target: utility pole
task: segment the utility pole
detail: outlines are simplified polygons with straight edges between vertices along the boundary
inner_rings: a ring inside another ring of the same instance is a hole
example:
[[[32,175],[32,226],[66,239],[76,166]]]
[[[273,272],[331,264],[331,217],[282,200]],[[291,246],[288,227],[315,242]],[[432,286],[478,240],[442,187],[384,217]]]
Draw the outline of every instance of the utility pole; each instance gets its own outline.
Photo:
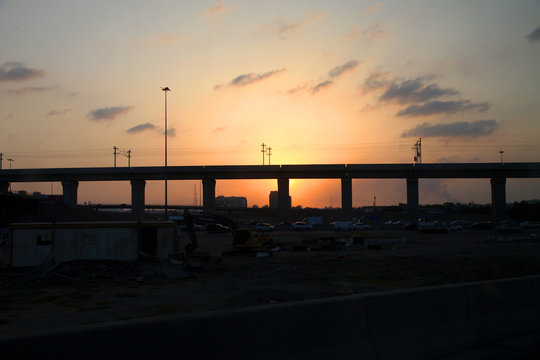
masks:
[[[118,147],[114,146],[113,147],[114,162],[114,166],[116,169],[116,159]]]
[[[422,162],[421,140],[421,138],[420,137],[419,139],[412,148],[415,152],[414,160],[414,164],[421,164]]]
[[[271,154],[272,156],[271,149],[273,148],[269,147],[267,148],[268,156],[268,165],[272,164],[271,163],[270,160]]]
[[[504,151],[500,150],[502,151],[499,151],[501,160],[501,166],[503,166],[503,155]]]
[[[261,144],[262,148],[261,153],[262,151],[263,166],[265,163],[265,157],[266,147],[265,149],[266,145],[263,143]]]
[[[170,90],[171,91],[169,87],[161,87],[162,91],[164,91],[164,115],[165,129],[164,133],[165,137],[164,151],[165,179],[165,214],[165,219],[167,222],[168,218],[168,203],[167,198],[168,200],[167,191],[167,137],[168,133],[167,120],[167,94]]]
[[[11,158],[9,158],[6,160],[10,162],[10,167],[9,167],[11,170],[12,166],[12,162],[15,160]]]
[[[128,168],[131,168],[130,162],[131,156],[131,150],[129,150],[127,151],[128,163]]]

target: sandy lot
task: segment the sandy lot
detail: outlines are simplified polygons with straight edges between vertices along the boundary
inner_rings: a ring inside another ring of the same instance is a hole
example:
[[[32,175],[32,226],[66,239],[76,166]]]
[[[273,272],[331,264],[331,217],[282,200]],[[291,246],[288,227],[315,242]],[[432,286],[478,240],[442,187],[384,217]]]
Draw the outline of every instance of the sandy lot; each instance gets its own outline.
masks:
[[[46,268],[17,270],[0,269],[0,337],[26,334],[38,331],[104,322],[211,310],[389,290],[414,287],[540,274],[540,237],[533,232],[514,234],[466,231],[453,234],[427,234],[397,231],[374,231],[352,234],[329,231],[304,232],[276,232],[271,234],[279,250],[271,257],[220,257],[221,253],[230,246],[230,234],[217,235],[199,234],[200,249],[195,261],[175,263],[146,260],[133,263],[105,262],[79,262]],[[380,248],[370,250],[360,238],[381,244]]]

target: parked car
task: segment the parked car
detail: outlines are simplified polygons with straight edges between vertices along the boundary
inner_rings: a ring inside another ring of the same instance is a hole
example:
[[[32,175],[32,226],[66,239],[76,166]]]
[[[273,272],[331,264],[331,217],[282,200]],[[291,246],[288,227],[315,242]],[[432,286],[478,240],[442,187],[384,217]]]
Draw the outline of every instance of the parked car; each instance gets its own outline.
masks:
[[[353,225],[353,229],[356,230],[369,230],[370,228],[370,226],[366,224],[360,223],[354,223]]]
[[[292,223],[284,221],[285,222],[279,222],[281,223],[277,224],[276,228],[280,230],[290,230],[294,229],[294,227]]]
[[[203,228],[203,226],[198,224],[194,224],[194,230],[197,231],[201,231]],[[186,232],[187,230],[187,228],[185,224],[181,225],[180,224],[179,228],[181,232]]]
[[[308,231],[313,230],[313,226],[310,224],[309,224],[302,222],[294,222],[293,225],[294,230],[299,231]]]
[[[427,221],[421,221],[418,223],[418,227],[422,232],[433,233],[447,233],[449,232],[448,227],[444,225],[445,224],[440,222],[434,221],[433,222]]]
[[[210,223],[206,225],[206,231],[209,233],[226,233],[231,231],[232,230],[228,227],[221,224],[215,223]]]
[[[522,230],[519,223],[515,222],[509,222],[511,221],[507,222],[504,222],[500,224],[497,228],[498,231],[501,232],[505,233],[516,232],[521,232]]]
[[[523,229],[535,229],[540,228],[540,223],[530,221],[526,221],[521,223],[520,226]]]
[[[335,231],[349,231],[354,229],[353,225],[351,222],[343,221],[336,221],[335,223],[334,221],[333,227]]]
[[[266,232],[268,231],[272,231],[274,230],[274,226],[270,224],[266,223],[257,223],[256,226],[256,231]]]
[[[418,224],[414,222],[410,223],[408,223],[402,227],[404,228],[402,229],[409,231],[417,230],[418,228]]]
[[[492,230],[494,229],[494,225],[490,222],[480,222],[476,223],[473,223],[470,228],[473,230]]]

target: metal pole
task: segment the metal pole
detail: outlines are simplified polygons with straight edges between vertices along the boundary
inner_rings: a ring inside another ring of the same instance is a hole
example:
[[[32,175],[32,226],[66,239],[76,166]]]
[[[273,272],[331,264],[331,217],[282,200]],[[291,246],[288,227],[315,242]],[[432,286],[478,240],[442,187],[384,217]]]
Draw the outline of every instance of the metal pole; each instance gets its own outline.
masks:
[[[167,87],[162,88],[162,89],[165,93],[165,132],[164,130],[165,136],[165,175],[165,210],[165,220],[168,220],[168,203],[167,198],[168,200],[167,191],[168,193],[167,174],[167,131],[168,133],[167,126],[167,92],[171,90]]]

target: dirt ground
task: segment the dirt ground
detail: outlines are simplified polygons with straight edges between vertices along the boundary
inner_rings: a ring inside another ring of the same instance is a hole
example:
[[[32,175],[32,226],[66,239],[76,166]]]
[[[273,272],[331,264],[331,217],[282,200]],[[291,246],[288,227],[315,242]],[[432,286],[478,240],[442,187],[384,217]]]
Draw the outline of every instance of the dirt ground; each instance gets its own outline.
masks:
[[[231,234],[212,235],[199,233],[200,247],[193,260],[158,261],[149,259],[128,263],[109,261],[82,261],[30,269],[0,269],[0,338],[80,325],[184,313],[201,312],[227,308],[384,291],[414,287],[540,274],[540,237],[534,232],[511,234],[467,231],[451,234],[424,234],[416,232],[390,231],[373,231],[351,235],[329,231],[303,232],[276,232],[269,235],[276,241],[273,256],[221,257],[222,252],[230,246]],[[366,241],[375,246],[366,247]]]

